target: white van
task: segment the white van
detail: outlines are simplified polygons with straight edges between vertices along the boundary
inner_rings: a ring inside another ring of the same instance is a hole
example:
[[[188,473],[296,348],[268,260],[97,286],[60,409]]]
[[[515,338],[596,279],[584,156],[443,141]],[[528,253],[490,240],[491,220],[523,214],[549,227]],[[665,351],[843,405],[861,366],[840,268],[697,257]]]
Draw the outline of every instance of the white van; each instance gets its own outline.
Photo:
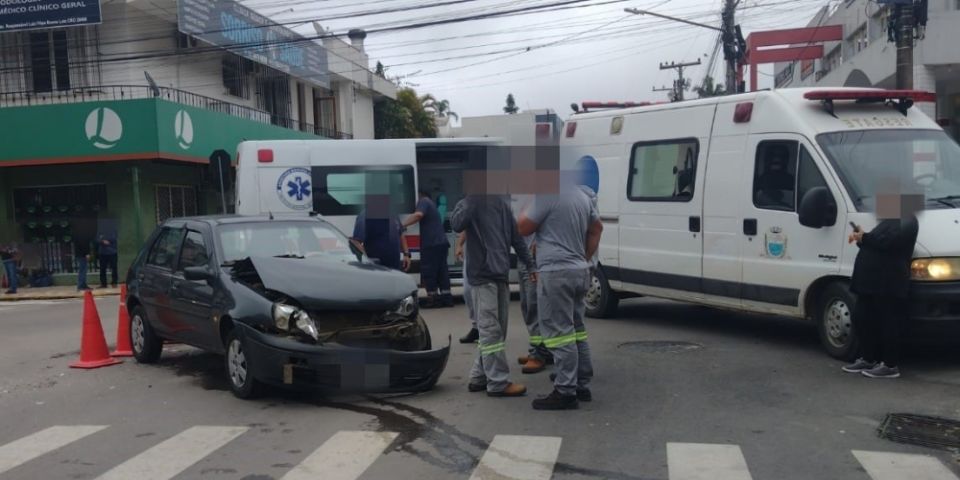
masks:
[[[960,337],[960,180],[960,148],[937,124],[911,105],[916,101],[933,101],[932,93],[844,89],[787,89],[652,106],[578,114],[569,119],[561,142],[564,165],[595,165],[600,177],[596,185],[604,230],[600,250],[600,264],[588,300],[588,313],[599,318],[614,314],[619,298],[640,295],[665,298],[742,311],[784,315],[811,320],[818,325],[823,345],[836,358],[852,358],[858,347],[850,316],[856,298],[847,289],[858,247],[847,242],[851,221],[868,230],[877,224],[871,212],[876,179],[893,175],[916,182],[926,195],[926,210],[918,216],[921,226],[915,254],[908,334]]]
[[[238,146],[235,213],[247,215],[319,214],[349,236],[353,231],[357,214],[363,209],[365,195],[388,194],[402,219],[413,212],[418,198],[418,187],[422,187],[435,201],[445,196],[447,216],[463,195],[463,170],[472,155],[485,155],[486,148],[502,144],[501,140],[494,138],[457,138],[447,139],[351,140],[288,140],[243,142]],[[407,230],[406,238],[413,255],[414,273],[418,266],[420,238],[419,228],[415,225]],[[461,269],[451,247],[448,260],[453,276],[458,277]],[[448,239],[453,247],[456,235],[448,230]]]

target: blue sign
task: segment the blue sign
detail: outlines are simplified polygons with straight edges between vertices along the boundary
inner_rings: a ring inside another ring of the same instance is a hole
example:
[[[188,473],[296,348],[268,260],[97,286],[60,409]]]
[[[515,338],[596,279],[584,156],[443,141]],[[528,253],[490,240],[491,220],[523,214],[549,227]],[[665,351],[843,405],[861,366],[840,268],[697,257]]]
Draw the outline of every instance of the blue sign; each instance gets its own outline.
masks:
[[[321,86],[329,87],[329,76],[326,53],[323,47],[314,41],[306,39],[292,30],[277,24],[268,18],[232,0],[178,0],[178,31],[214,45],[222,47],[238,55]]]
[[[101,10],[99,0],[76,0],[72,1],[56,0],[1,0],[0,5],[0,33],[23,30],[40,29],[97,24],[101,23]]]
[[[599,193],[599,170],[596,160],[591,156],[583,156],[577,163],[577,168],[579,171],[580,179],[578,183],[586,186],[592,189],[595,193]]]

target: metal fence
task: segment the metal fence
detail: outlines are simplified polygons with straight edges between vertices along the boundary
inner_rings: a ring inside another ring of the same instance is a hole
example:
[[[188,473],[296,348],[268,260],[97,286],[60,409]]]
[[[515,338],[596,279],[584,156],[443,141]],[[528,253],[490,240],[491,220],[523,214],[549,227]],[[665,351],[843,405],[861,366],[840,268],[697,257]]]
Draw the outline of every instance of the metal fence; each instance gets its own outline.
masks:
[[[8,107],[64,104],[97,101],[109,101],[151,98],[159,98],[184,105],[200,108],[254,121],[312,133],[321,136],[334,139],[351,139],[353,135],[320,126],[301,122],[291,118],[278,116],[262,110],[180,90],[166,87],[137,86],[127,85],[105,85],[60,91],[46,92],[27,91],[15,92],[0,92],[0,108]]]

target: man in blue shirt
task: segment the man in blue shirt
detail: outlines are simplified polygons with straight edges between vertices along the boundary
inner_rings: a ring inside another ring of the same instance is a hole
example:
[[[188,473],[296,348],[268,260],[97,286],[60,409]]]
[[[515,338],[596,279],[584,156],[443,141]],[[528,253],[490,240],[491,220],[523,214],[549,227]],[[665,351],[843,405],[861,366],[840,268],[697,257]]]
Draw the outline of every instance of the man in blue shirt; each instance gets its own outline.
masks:
[[[398,218],[393,216],[381,217],[377,215],[367,218],[367,212],[363,211],[356,218],[353,234],[351,238],[360,244],[369,258],[378,260],[379,264],[392,269],[408,271],[410,263],[410,256],[406,241],[403,234],[404,230]]]
[[[443,227],[443,223],[436,206],[427,192],[421,189],[419,193],[420,199],[417,204],[415,213],[411,214],[402,224],[405,228],[419,223],[420,233],[421,280],[427,292],[427,297],[421,304],[421,308],[453,307],[453,302],[447,260],[450,246]]]

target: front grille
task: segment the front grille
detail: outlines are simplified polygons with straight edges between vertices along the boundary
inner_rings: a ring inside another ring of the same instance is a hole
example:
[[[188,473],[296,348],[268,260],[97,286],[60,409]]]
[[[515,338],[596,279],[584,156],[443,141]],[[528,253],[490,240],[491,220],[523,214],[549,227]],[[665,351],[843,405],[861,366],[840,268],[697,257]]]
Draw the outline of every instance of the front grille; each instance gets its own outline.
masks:
[[[880,437],[896,442],[946,450],[960,453],[960,421],[929,416],[897,413],[887,415],[877,432]]]

